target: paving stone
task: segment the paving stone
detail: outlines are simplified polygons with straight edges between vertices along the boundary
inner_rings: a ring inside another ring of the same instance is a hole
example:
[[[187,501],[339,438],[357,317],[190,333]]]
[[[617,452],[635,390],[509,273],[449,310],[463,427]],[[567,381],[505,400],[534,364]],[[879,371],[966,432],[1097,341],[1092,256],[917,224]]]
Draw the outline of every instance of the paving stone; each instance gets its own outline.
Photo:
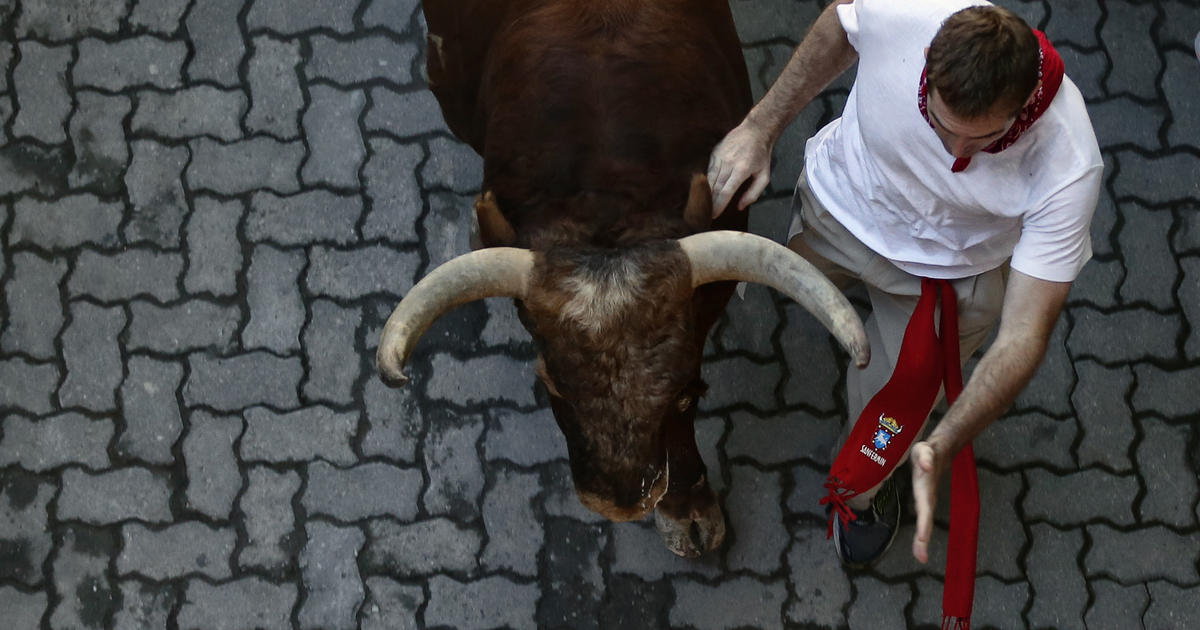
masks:
[[[664,581],[652,583],[647,583],[636,577],[613,575],[607,581],[606,586],[609,595],[600,612],[599,628],[621,628],[625,630],[656,630],[670,626],[667,619],[674,596],[670,584]]]
[[[1190,534],[1179,534],[1163,527],[1147,527],[1130,531],[1118,531],[1107,525],[1091,525],[1086,528],[1092,543],[1082,563],[1089,577],[1107,577],[1124,584],[1160,579],[1165,579],[1184,584],[1193,584],[1200,580],[1197,570],[1197,561],[1200,557],[1200,536],[1194,532]]]
[[[70,412],[38,420],[31,420],[14,414],[3,419],[3,436],[0,440],[0,465],[16,464],[26,470],[37,472],[47,472],[68,464],[75,464],[93,469],[108,468],[110,461],[106,449],[114,434],[113,422],[107,419],[91,420],[77,413]]]
[[[529,334],[520,322],[513,300],[505,298],[494,298],[483,300],[488,312],[488,321],[479,337],[484,344],[490,346],[533,345]]]
[[[764,582],[748,577],[741,576],[725,580],[719,586],[713,586],[686,578],[676,578],[672,583],[677,597],[670,613],[671,625],[687,625],[702,629],[730,629],[744,627],[765,628],[782,628],[782,611],[788,595],[786,585],[779,581]]]
[[[1132,506],[1140,488],[1137,478],[1133,476],[1118,476],[1096,469],[1087,469],[1061,476],[1055,475],[1043,470],[1031,469],[1025,472],[1029,485],[1029,490],[1022,502],[1025,513],[1030,518],[1045,520],[1061,527],[1079,525],[1099,518],[1119,526],[1133,525],[1135,521]]]
[[[72,39],[86,33],[99,32],[111,35],[116,34],[126,13],[125,3],[119,0],[101,0],[97,2],[78,3],[62,3],[51,0],[27,0],[22,3],[22,8],[16,31],[21,38],[37,37],[58,41]]]
[[[736,0],[730,4],[739,39],[744,46],[758,44],[780,37],[781,33],[788,35],[797,42],[809,28],[821,12],[820,6],[786,0],[770,0],[766,1]]]
[[[359,189],[358,173],[366,157],[366,148],[363,142],[358,122],[366,103],[365,94],[360,90],[345,92],[325,85],[314,85],[309,89],[310,103],[302,118],[302,122],[310,152],[302,167],[301,176],[306,185],[325,185],[337,188]]]
[[[652,518],[639,522],[619,523],[611,526],[613,555],[608,569],[613,576],[620,573],[634,575],[645,581],[656,581],[665,577],[683,574],[696,575],[714,579],[721,575],[722,571],[718,564],[717,554],[709,554],[696,559],[688,559],[677,556],[666,548],[662,538],[652,523]]]
[[[262,407],[255,407],[247,410],[244,415],[248,427],[240,443],[240,455],[243,461],[258,461],[279,463],[309,461],[319,458],[341,465],[349,465],[355,463],[357,459],[351,449],[351,445],[360,415],[355,411],[339,413],[325,406],[311,406],[288,413],[278,413]]]
[[[10,122],[15,111],[15,107],[13,95],[4,93],[0,90],[0,142],[7,146],[12,140],[8,132]],[[6,64],[2,64],[4,59],[0,58],[0,71],[5,72]],[[4,48],[0,44],[0,55],[4,54]],[[7,187],[12,183],[6,183]],[[1,78],[0,82],[4,82]]]
[[[1160,83],[1171,117],[1167,133],[1168,145],[1172,147],[1184,147],[1192,144],[1195,138],[1200,136],[1200,107],[1196,102],[1194,90],[1188,91],[1188,77],[1194,80],[1196,57],[1172,50],[1162,51],[1166,64],[1166,69]]]
[[[305,154],[304,146],[298,142],[282,142],[266,137],[256,137],[229,144],[222,144],[207,138],[194,139],[191,144],[193,158],[187,169],[187,181],[192,190],[210,190],[219,194],[232,195],[265,189],[284,194],[299,192],[298,171]]]
[[[81,407],[94,411],[106,411],[115,409],[115,391],[122,379],[122,358],[117,336],[126,327],[126,316],[120,308],[104,308],[85,302],[73,302],[70,308],[71,320],[62,334],[63,357],[66,367],[66,376],[57,394],[62,407]]]
[[[405,463],[417,463],[417,450],[425,424],[424,417],[411,388],[389,389],[378,378],[370,377],[365,386],[363,396],[368,426],[362,441],[362,454],[367,457],[382,456]]]
[[[1086,305],[1099,309],[1112,310],[1121,307],[1117,292],[1126,272],[1119,260],[1099,261],[1093,259],[1082,271],[1073,283],[1071,293],[1068,299],[1068,310],[1078,305]]]
[[[413,91],[400,92],[390,89],[381,87],[370,89],[371,104],[364,119],[365,128],[369,131],[378,131],[401,137],[410,137],[440,131],[450,133],[443,119],[440,107],[432,92],[423,87]]]
[[[1083,434],[1077,449],[1080,465],[1084,467],[1099,463],[1119,472],[1125,472],[1133,469],[1128,450],[1135,437],[1132,413],[1127,401],[1133,387],[1133,371],[1127,366],[1111,369],[1091,361],[1081,361],[1074,365],[1079,379],[1072,395],[1072,403],[1081,426]]]
[[[337,250],[318,245],[312,248],[309,254],[309,265],[305,279],[306,288],[316,295],[345,299],[355,299],[374,294],[383,294],[400,297],[412,288],[412,277],[421,261],[415,252],[406,251],[402,252],[381,245],[370,245],[348,250]]]
[[[1044,30],[1047,13],[1047,8],[1035,0],[1030,1],[1024,0],[1017,2],[1010,2],[1004,3],[1007,7],[1019,16],[1028,24],[1032,27]]]
[[[123,204],[104,202],[90,194],[68,196],[52,202],[45,202],[30,198],[21,198],[14,205],[14,218],[10,239],[12,243],[29,243],[50,251],[59,251],[88,243],[104,247],[115,247],[118,242],[118,227],[122,219]]]
[[[1129,151],[1120,151],[1116,153],[1120,168],[1113,180],[1118,197],[1136,197],[1140,202],[1150,205],[1177,203],[1200,198],[1200,182],[1189,175],[1200,169],[1200,156],[1183,153],[1176,153],[1158,157],[1148,157]]]
[[[339,469],[325,462],[317,461],[307,466],[308,482],[301,502],[309,515],[324,515],[344,521],[359,521],[374,517],[390,516],[402,521],[412,521],[417,515],[417,501],[424,482],[421,471],[411,468],[401,468],[378,462],[365,463],[346,469]]]
[[[543,467],[543,490],[542,509],[548,517],[563,517],[590,524],[601,524],[608,523],[607,519],[583,506],[575,490],[568,461],[558,460]]]
[[[400,243],[417,241],[416,225],[423,208],[423,203],[416,177],[417,169],[425,155],[419,146],[400,144],[389,139],[371,138],[367,160],[363,170],[364,193],[370,201],[370,208],[363,226],[363,237],[369,239],[381,238]]]
[[[1200,389],[1194,386],[1200,380],[1200,367],[1181,369],[1172,371],[1164,370],[1147,363],[1134,365],[1135,383],[1132,401],[1135,414],[1140,412],[1151,411],[1165,418],[1182,418],[1200,412]]]
[[[495,413],[496,420],[487,433],[484,445],[484,454],[489,461],[504,460],[526,467],[568,458],[565,440],[549,408],[540,408],[530,413],[499,409]]]
[[[454,418],[440,418],[430,423],[430,429],[425,438],[423,451],[424,465],[428,475],[429,485],[423,496],[423,505],[429,514],[437,516],[447,516],[463,522],[474,520],[479,516],[479,500],[485,483],[483,470],[478,452],[478,444],[485,425],[480,417],[471,415]]]
[[[382,81],[399,85],[409,84],[412,80],[411,68],[419,50],[411,43],[396,43],[387,37],[379,35],[362,36],[347,40],[339,40],[319,34],[311,37],[312,55],[303,68],[308,80],[325,79],[340,85],[349,85],[375,81]]]
[[[281,358],[262,351],[258,351],[222,358],[195,353],[188,356],[189,368],[182,393],[184,402],[189,406],[206,405],[218,411],[235,411],[259,404],[265,404],[282,409],[295,409],[299,404],[297,389],[303,374],[303,368],[298,358]]]
[[[7,93],[9,90],[9,85],[8,72],[12,65],[16,43],[9,41],[0,42],[0,93]],[[10,4],[6,6],[0,6],[0,27],[5,23],[3,18],[7,17],[7,12],[15,8]]]
[[[1084,267],[1084,271],[1093,266],[1115,263],[1119,265],[1120,260],[1111,260],[1119,255],[1119,246],[1116,239],[1118,220],[1122,217],[1108,184],[1115,178],[1115,161],[1110,153],[1102,153],[1106,184],[1102,185],[1093,216],[1090,229],[1094,258]],[[1095,260],[1102,257],[1108,259],[1104,262]],[[1086,293],[1077,293],[1077,295],[1090,295]],[[1073,284],[1072,292],[1077,290]]]
[[[24,593],[10,586],[0,586],[0,608],[6,611],[7,618],[6,622],[11,630],[37,630],[40,626],[41,619],[47,609],[47,595],[41,592],[29,593]]]
[[[1058,46],[1057,49],[1063,60],[1068,79],[1077,85],[1085,100],[1093,100],[1107,97],[1108,93],[1103,84],[1108,71],[1108,55],[1102,50],[1079,50],[1069,46]]]
[[[244,208],[241,201],[221,201],[206,197],[199,197],[194,200],[195,209],[189,219],[186,230],[188,262],[184,285],[189,293],[209,292],[220,297],[237,294],[237,279],[243,264],[241,247],[237,240],[237,226]]]
[[[368,6],[363,14],[363,22],[367,27],[380,26],[386,27],[397,33],[405,32],[409,23],[420,0],[375,0]]]
[[[164,35],[171,35],[179,29],[180,22],[189,4],[188,0],[137,0],[129,19],[131,25],[144,27],[152,32]]]
[[[48,507],[56,492],[55,487],[30,475],[14,471],[5,473],[0,479],[0,571],[0,578],[10,583],[16,582],[28,587],[40,586],[45,578],[43,567],[52,549],[53,540],[44,533],[49,531]],[[10,596],[0,587],[0,605]]]
[[[71,297],[85,295],[104,301],[128,300],[140,296],[150,296],[163,303],[178,297],[178,280],[182,273],[183,261],[178,254],[160,253],[143,249],[128,249],[112,254],[102,254],[85,248],[79,255],[68,281],[68,290]]]
[[[799,305],[789,305],[785,311],[787,322],[795,322],[784,329],[779,341],[783,358],[786,362],[783,389],[783,400],[789,407],[804,406],[825,414],[833,413],[837,408],[837,402],[843,377],[839,366],[840,360],[835,356],[829,334],[824,328],[812,321],[796,322],[799,318],[810,317],[802,314]]]
[[[367,598],[361,613],[361,630],[418,630],[420,626],[418,614],[425,601],[424,590],[418,586],[401,584],[385,577],[370,577],[365,580],[367,592]]]
[[[425,234],[421,241],[429,259],[428,271],[471,250],[472,212],[474,195],[436,192],[428,196],[429,210],[420,222]]]
[[[976,628],[999,629],[1031,627],[1022,617],[1022,612],[1030,597],[1029,585],[1025,582],[1007,584],[987,575],[978,575],[976,581],[971,626]],[[907,627],[937,628],[942,614],[942,581],[928,578],[920,578],[914,582],[919,597],[910,614],[913,623]]]
[[[121,528],[122,548],[116,562],[117,571],[123,578],[133,574],[157,581],[174,579],[199,574],[214,580],[228,579],[232,576],[229,560],[237,540],[236,532],[230,528],[214,529],[195,521],[175,523],[163,529],[155,531],[137,523],[126,524]]]
[[[1193,623],[1198,605],[1200,605],[1200,595],[1195,587],[1183,588],[1163,581],[1154,581],[1145,586],[1149,592],[1150,602],[1141,620],[1145,628],[1183,628]]]
[[[1200,358],[1200,258],[1185,258],[1180,260],[1180,264],[1184,272],[1184,280],[1179,289],[1179,302],[1184,312],[1186,320],[1190,326],[1187,340],[1184,346],[1186,356],[1190,359]]]
[[[117,545],[113,534],[102,530],[82,527],[68,526],[62,536],[62,541],[52,562],[53,592],[56,596],[53,604],[48,626],[56,630],[87,627],[92,628],[103,627],[104,620],[117,606],[117,592],[107,573],[110,558],[115,554]]]
[[[247,82],[252,104],[244,122],[250,131],[267,133],[286,140],[298,138],[300,129],[299,124],[300,112],[304,105],[304,97],[299,80],[298,67],[301,61],[300,44],[296,41],[284,41],[266,35],[253,38],[247,73]]]
[[[990,574],[1005,580],[1021,580],[1024,576],[1024,571],[1018,563],[1021,553],[1027,542],[1022,520],[1029,517],[1028,512],[1022,513],[1018,511],[1018,500],[1023,490],[1022,477],[1016,474],[997,474],[981,468],[978,472],[980,495],[980,511],[977,562],[978,572]],[[1088,489],[1088,497],[1094,491]]]
[[[1067,348],[1071,356],[1092,358],[1106,364],[1128,363],[1149,360],[1169,360],[1175,358],[1178,352],[1176,340],[1180,334],[1182,322],[1178,316],[1161,314],[1142,308],[1129,308],[1119,311],[1103,313],[1087,306],[1080,306],[1069,309],[1074,320],[1067,339]],[[1154,334],[1136,335],[1129,331],[1153,331]]]
[[[1167,110],[1161,106],[1142,106],[1127,95],[1104,101],[1089,103],[1087,109],[1096,136],[1103,139],[1105,148],[1125,144],[1132,144],[1150,150],[1160,149],[1158,133],[1166,118]],[[1139,111],[1139,116],[1133,117],[1128,116],[1128,111]]]
[[[183,603],[178,613],[177,622],[180,630],[236,630],[247,628],[270,630],[288,630],[292,629],[291,612],[298,598],[297,587],[292,583],[274,584],[259,577],[247,577],[220,585],[212,586],[199,579],[188,580]]]
[[[293,498],[301,488],[301,477],[294,471],[277,472],[263,466],[251,466],[247,472],[247,488],[238,501],[238,509],[244,515],[245,529],[244,545],[237,553],[237,565],[243,569],[253,568],[281,572],[294,565],[299,547],[298,533],[295,528],[295,516],[293,508]]]
[[[308,369],[302,390],[306,400],[318,400],[341,404],[350,404],[354,402],[354,386],[359,377],[360,354],[356,348],[356,334],[362,319],[361,309],[357,307],[343,308],[330,301],[319,299],[311,303],[311,319],[304,329],[302,345],[308,361]]]
[[[1100,37],[1112,63],[1112,71],[1105,84],[1110,93],[1128,93],[1151,100],[1157,97],[1155,80],[1162,67],[1153,40],[1140,34],[1147,33],[1158,14],[1157,9],[1149,5],[1141,6],[1121,3],[1106,8],[1107,16],[1100,30]]]
[[[1057,420],[1038,412],[1006,415],[989,426],[973,443],[977,460],[1007,469],[1027,465],[1042,465],[1071,471],[1075,467],[1071,454],[1071,446],[1078,434],[1074,420]]]
[[[889,585],[870,577],[863,576],[855,580],[856,596],[848,611],[847,622],[851,628],[868,627],[877,627],[900,628],[905,626],[903,611],[906,604],[911,598],[910,586],[906,584]]]
[[[465,195],[472,195],[479,192],[483,171],[483,161],[470,146],[457,140],[440,136],[430,139],[426,144],[430,155],[420,169],[420,178],[427,188],[441,188]],[[463,210],[469,210],[471,206],[466,206]]]
[[[126,348],[130,350],[148,350],[165,354],[179,354],[194,350],[208,349],[227,351],[232,349],[237,329],[240,324],[241,312],[237,306],[225,306],[202,299],[190,299],[168,307],[160,306],[144,300],[135,300],[130,303],[131,318]]]
[[[298,614],[300,628],[322,630],[357,629],[356,617],[365,597],[365,589],[355,560],[366,542],[362,531],[354,527],[340,527],[314,521],[306,526],[308,540],[300,557],[300,566],[306,594]]]
[[[703,400],[703,407],[707,410],[724,410],[732,408],[744,409],[749,408],[764,415],[777,408],[774,393],[782,379],[781,366],[777,363],[757,363],[741,356],[734,356],[729,358],[705,360],[701,368],[701,376],[710,387]]]
[[[0,147],[0,195],[8,195],[16,193],[36,192],[49,196],[57,196],[63,194],[68,188],[68,174],[74,162],[68,158],[63,146],[47,147],[31,142],[9,142]]]
[[[781,477],[779,473],[762,471],[748,466],[732,466],[731,471],[732,483],[725,502],[727,523],[732,534],[732,545],[728,545],[727,563],[730,569],[738,571],[748,571],[764,576],[773,575],[778,569],[789,542],[789,536],[783,521]]]
[[[431,360],[432,366],[426,388],[427,397],[436,400],[443,400],[457,404],[504,403],[526,407],[536,405],[534,390],[535,378],[532,365],[526,361],[514,361],[511,357],[500,355],[467,358],[461,361],[446,353],[436,353]],[[480,375],[489,375],[486,379]]]
[[[187,53],[187,46],[180,40],[166,41],[150,36],[143,35],[110,43],[93,38],[84,39],[78,43],[78,58],[71,72],[71,82],[76,88],[91,87],[114,92],[133,87],[151,86],[163,89],[171,89],[181,86],[181,68]]]
[[[532,508],[532,502],[540,490],[539,477],[535,474],[515,472],[507,469],[500,469],[494,473],[493,484],[484,497],[482,514],[488,540],[481,557],[481,564],[485,570],[510,572],[528,577],[536,577],[538,573],[538,551],[542,546],[545,538],[542,524],[538,520]]]
[[[448,626],[463,630],[480,630],[504,625],[515,630],[536,628],[535,613],[540,594],[537,584],[519,584],[506,577],[488,577],[465,584],[452,578],[438,575],[429,580],[430,595],[425,614],[425,622],[430,626]]]
[[[730,414],[732,428],[724,447],[728,457],[746,457],[764,465],[786,463],[803,458],[822,462],[829,461],[829,454],[839,438],[842,428],[837,420],[826,418],[817,418],[801,411],[761,418],[746,412],[737,411]]]
[[[1194,255],[1200,252],[1200,214],[1194,211],[1200,207],[1200,202],[1186,202],[1179,204],[1178,219],[1176,223],[1177,228],[1174,236],[1173,245],[1178,252]],[[1190,257],[1180,260],[1185,264],[1192,261]]]
[[[399,577],[428,576],[441,573],[464,574],[473,573],[478,567],[477,557],[482,548],[482,536],[476,529],[465,529],[444,517],[407,524],[399,524],[382,518],[367,522],[368,541],[363,554],[363,568],[370,573],[385,573]]]
[[[845,623],[843,611],[852,598],[852,588],[846,572],[837,558],[830,541],[825,538],[826,528],[823,524],[803,522],[795,530],[786,558],[791,583],[789,589],[791,595],[785,609],[785,621],[788,626],[839,627]]]
[[[0,359],[0,408],[16,407],[37,414],[49,413],[55,407],[50,398],[58,387],[61,377],[58,367],[54,364],[43,364],[31,363],[21,358]]]
[[[19,44],[20,59],[13,72],[13,83],[18,109],[10,131],[14,137],[31,137],[47,144],[57,144],[67,141],[67,120],[72,108],[72,99],[67,89],[66,72],[71,60],[71,48],[67,46],[48,47],[35,41],[24,41]]]
[[[94,187],[105,194],[117,194],[121,192],[121,179],[129,160],[130,153],[124,128],[123,121],[131,109],[130,99],[123,95],[106,95],[84,90],[75,92],[77,103],[75,112],[70,121],[69,131],[76,158],[68,179],[72,188]]]
[[[125,426],[116,444],[116,453],[152,464],[170,464],[174,462],[173,448],[184,428],[176,396],[182,377],[182,366],[176,363],[164,362],[141,356],[132,356],[127,363],[128,375],[125,379],[120,391]]]
[[[152,584],[141,580],[123,580],[119,583],[120,595],[120,608],[116,612],[113,619],[113,630],[167,630],[168,617],[179,601],[174,589],[167,585]]]
[[[1069,415],[1072,411],[1070,395],[1075,379],[1067,338],[1071,328],[1066,318],[1059,317],[1048,341],[1044,357],[1030,381],[1019,394],[1013,407],[1020,410],[1033,410],[1057,416]]]
[[[1141,419],[1143,439],[1139,442],[1136,453],[1138,471],[1146,491],[1139,506],[1138,512],[1141,522],[1159,522],[1185,530],[1196,525],[1196,515],[1192,510],[1200,493],[1200,481],[1189,465],[1189,447],[1192,437],[1192,430],[1186,425],[1174,426],[1152,418]]]
[[[134,519],[149,523],[160,523],[172,520],[169,502],[170,491],[167,478],[143,468],[122,468],[95,475],[76,469],[68,468],[62,475],[62,491],[58,499],[58,518],[64,520],[78,519],[86,523],[105,525],[129,519]]]
[[[612,627],[630,628],[626,624],[606,625],[600,615],[607,593],[605,574],[600,563],[600,555],[608,540],[601,527],[564,519],[550,519],[545,522],[545,547],[542,556],[546,564],[540,572],[542,583],[550,585],[539,602],[537,616],[538,628],[567,627],[583,630],[595,630]]]
[[[360,196],[343,196],[324,190],[314,190],[286,197],[267,192],[253,194],[251,202],[251,210],[246,223],[246,235],[252,240],[258,242],[267,241],[281,245],[305,245],[316,242],[335,243],[342,245],[351,244],[357,240],[356,225],[363,211],[363,203]]]
[[[223,90],[209,85],[202,85],[165,93],[145,91],[139,93],[131,127],[136,132],[144,132],[175,139],[184,139],[196,136],[208,136],[227,141],[233,141],[243,136],[238,123],[248,106],[246,95],[240,90]]]
[[[273,31],[287,35],[295,35],[316,29],[331,30],[341,34],[348,34],[354,31],[354,15],[358,2],[350,0],[331,2],[316,0],[298,3],[285,0],[253,0],[251,7],[246,19],[248,28],[252,30],[268,28]]]
[[[1084,618],[1087,628],[1095,630],[1122,630],[1127,628],[1148,627],[1143,625],[1143,616],[1149,602],[1148,586],[1141,584],[1130,586],[1124,586],[1108,580],[1088,580],[1093,599]]]
[[[184,21],[195,53],[187,67],[187,75],[191,82],[209,80],[225,87],[236,87],[239,83],[238,69],[246,50],[238,20],[244,4],[242,0],[210,0],[192,7]]]
[[[1169,249],[1170,243],[1168,234],[1173,224],[1173,218],[1170,212],[1146,210],[1138,204],[1124,204],[1123,213],[1127,222],[1121,229],[1119,239],[1123,259],[1127,273],[1121,285],[1120,296],[1126,304],[1145,302],[1158,309],[1172,309],[1176,304],[1174,290],[1179,274],[1178,265]]]
[[[1082,47],[1095,47],[1100,46],[1097,36],[1098,28],[1104,17],[1102,8],[1094,3],[1084,2],[1062,2],[1054,5],[1049,17],[1045,30],[1056,42],[1063,41]],[[1070,74],[1071,69],[1069,65],[1066,71]]]
[[[761,285],[749,284],[743,289],[744,297],[734,296],[726,306],[724,316],[714,329],[712,340],[716,347],[723,350],[736,351],[761,361],[768,361],[774,359],[776,352],[772,339],[775,331],[782,323],[776,310],[771,289]]]
[[[234,450],[235,444],[244,429],[242,419],[232,416],[216,416],[198,410],[193,411],[189,419],[189,430],[182,447],[187,480],[186,505],[213,519],[224,520],[229,518],[235,500],[242,486],[242,478]]]
[[[61,331],[64,321],[63,308],[60,296],[60,284],[67,271],[67,263],[61,259],[45,260],[32,253],[17,252],[12,257],[12,275],[5,284],[6,313],[7,317],[0,340],[0,347],[6,352],[22,352],[36,359],[51,360],[58,356],[54,341]]]
[[[1078,530],[1062,531],[1048,525],[1038,523],[1031,526],[1033,543],[1027,557],[1030,587],[1038,594],[1029,613],[1030,623],[1036,627],[1071,628],[1084,628],[1083,615],[1089,597],[1085,581],[1078,569],[1078,558],[1084,543],[1082,532]]]
[[[806,464],[795,466],[791,471],[791,491],[784,506],[789,513],[810,516],[819,519],[825,519],[825,509],[818,502],[826,493],[824,485],[829,469],[829,464]]]
[[[249,321],[241,333],[242,347],[250,349],[264,348],[282,354],[290,354],[300,350],[300,333],[305,321],[306,314],[304,302],[299,290],[299,279],[305,265],[305,257],[302,251],[283,251],[269,245],[257,245],[253,249],[249,268],[247,272],[247,301],[249,308]]]

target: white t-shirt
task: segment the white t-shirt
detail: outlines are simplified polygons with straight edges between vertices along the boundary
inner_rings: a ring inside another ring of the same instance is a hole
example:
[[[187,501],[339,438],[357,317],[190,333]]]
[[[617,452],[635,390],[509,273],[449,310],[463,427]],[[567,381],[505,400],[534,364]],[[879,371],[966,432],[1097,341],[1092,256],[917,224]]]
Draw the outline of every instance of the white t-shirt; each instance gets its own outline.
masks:
[[[806,145],[806,175],[814,196],[856,237],[902,269],[918,276],[951,279],[975,275],[999,266],[1011,256],[1011,268],[1042,280],[1072,282],[1092,255],[1089,226],[1099,194],[1103,164],[1084,101],[1077,87],[1066,77],[1049,108],[1013,145],[997,153],[977,152],[964,172],[950,172],[954,160],[921,114],[917,103],[920,78],[925,62],[924,51],[945,18],[961,8],[984,3],[967,0],[860,0],[837,8],[839,19],[859,57],[857,77],[841,116],[813,136]]]

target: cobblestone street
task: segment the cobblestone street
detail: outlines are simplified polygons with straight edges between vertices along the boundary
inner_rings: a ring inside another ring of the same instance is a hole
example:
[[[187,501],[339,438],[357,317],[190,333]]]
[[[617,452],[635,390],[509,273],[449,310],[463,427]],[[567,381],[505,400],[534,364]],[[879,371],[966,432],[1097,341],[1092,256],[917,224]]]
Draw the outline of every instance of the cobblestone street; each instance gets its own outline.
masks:
[[[487,299],[456,309],[429,329],[409,363],[410,385],[388,390],[373,369],[379,333],[394,304],[428,271],[468,249],[470,213],[483,174],[480,158],[450,134],[424,81],[425,26],[417,0],[0,0],[0,627],[11,630],[382,629],[936,628],[940,618],[948,507],[943,499],[929,566],[912,560],[910,510],[891,553],[873,570],[847,573],[836,559],[818,500],[844,415],[845,356],[821,326],[797,305],[759,285],[732,301],[707,345],[697,438],[730,531],[722,548],[697,561],[678,558],[665,549],[652,521],[612,524],[583,509],[573,490],[564,444],[534,373],[534,349],[509,300]],[[1092,232],[1095,255],[1074,287],[1042,368],[1012,410],[976,441],[982,502],[975,628],[1182,629],[1200,627],[1200,64],[1193,43],[1200,28],[1200,0],[999,0],[1049,35],[1087,101],[1107,168]],[[824,4],[813,0],[731,0],[757,98],[762,95]],[[805,139],[841,111],[852,77],[843,77],[806,109],[777,146],[773,182],[750,218],[752,230],[782,241]]]

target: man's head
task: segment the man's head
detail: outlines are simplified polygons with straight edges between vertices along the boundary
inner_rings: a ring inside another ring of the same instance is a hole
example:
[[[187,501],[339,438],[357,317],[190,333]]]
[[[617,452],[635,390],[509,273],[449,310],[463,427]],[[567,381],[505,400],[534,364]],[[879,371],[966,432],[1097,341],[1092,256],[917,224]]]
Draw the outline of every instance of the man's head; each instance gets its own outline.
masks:
[[[1031,29],[1019,16],[1004,8],[995,6],[975,6],[956,12],[944,22],[927,49],[926,74],[929,95],[928,108],[935,129],[949,152],[958,157],[968,157],[1002,136],[1031,97],[1038,83],[1039,44]]]

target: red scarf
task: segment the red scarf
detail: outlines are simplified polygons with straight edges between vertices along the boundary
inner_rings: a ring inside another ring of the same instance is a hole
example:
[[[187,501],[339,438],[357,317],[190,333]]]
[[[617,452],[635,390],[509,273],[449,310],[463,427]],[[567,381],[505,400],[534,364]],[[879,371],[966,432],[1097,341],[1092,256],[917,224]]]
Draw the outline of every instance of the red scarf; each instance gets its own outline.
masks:
[[[947,399],[952,405],[962,390],[956,295],[949,281],[923,278],[921,296],[906,328],[897,364],[889,381],[867,404],[834,462],[825,484],[828,494],[819,502],[832,507],[827,535],[832,535],[834,511],[847,523],[856,517],[845,502],[880,483],[891,474],[900,458],[916,438],[936,401],[938,392],[944,386]],[[951,514],[946,575],[943,600],[943,628],[968,628],[973,603],[979,505],[977,481],[972,448],[969,444],[954,459],[952,465]],[[941,300],[941,336],[934,329],[934,312],[939,296]]]
[[[989,153],[997,153],[1013,145],[1021,135],[1032,126],[1051,104],[1061,84],[1064,74],[1064,65],[1061,58],[1042,31],[1034,29],[1033,33],[1037,37],[1040,47],[1038,76],[1040,83],[1036,90],[1032,101],[1023,108],[1006,134],[982,150]],[[919,86],[918,105],[922,115],[932,128],[933,123],[928,113],[928,91],[925,71],[923,69]],[[970,157],[956,159],[952,166],[952,172],[960,172],[966,169],[970,162]]]

